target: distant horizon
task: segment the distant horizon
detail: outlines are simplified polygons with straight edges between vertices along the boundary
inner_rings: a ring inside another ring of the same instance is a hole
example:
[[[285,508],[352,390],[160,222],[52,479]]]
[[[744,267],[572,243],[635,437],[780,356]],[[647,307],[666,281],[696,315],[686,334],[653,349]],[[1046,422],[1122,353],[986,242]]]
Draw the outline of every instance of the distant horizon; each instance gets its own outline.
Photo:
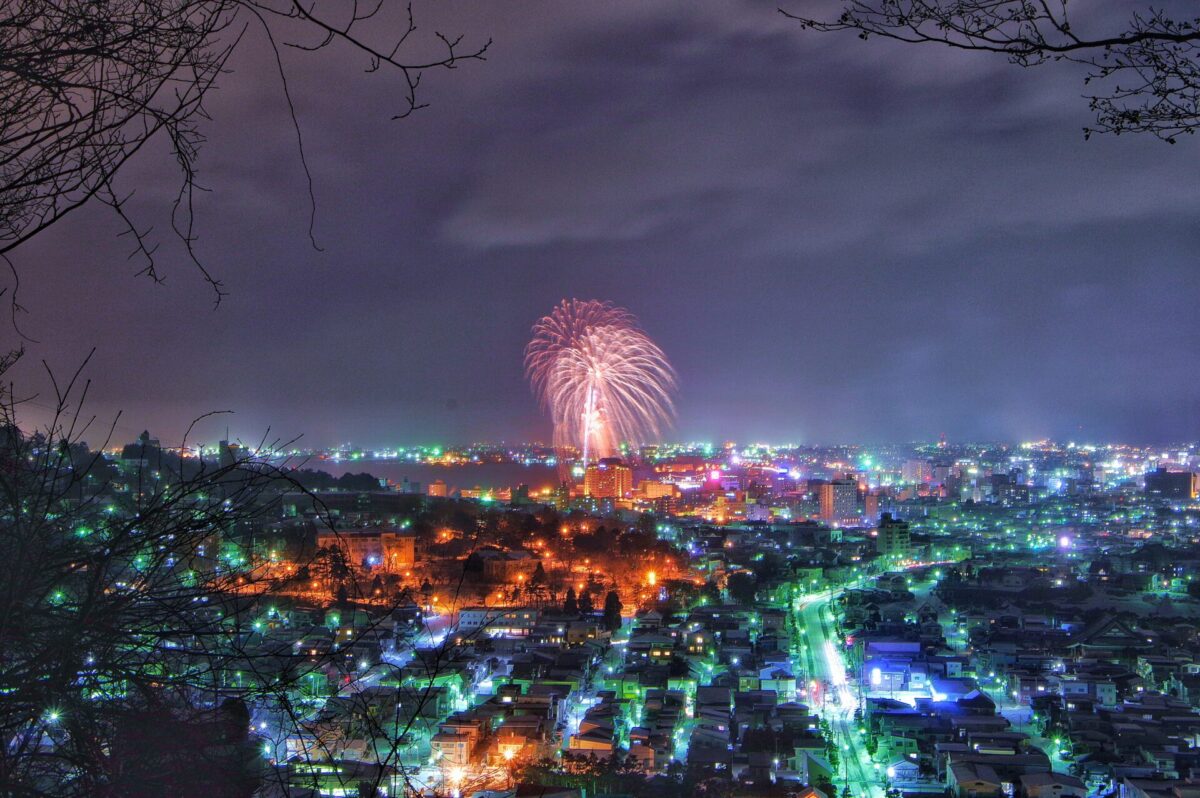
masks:
[[[536,448],[554,450],[554,446],[548,442],[536,440],[483,439],[465,442],[430,442],[374,444],[349,442],[324,446],[295,446],[275,450],[281,453],[308,453],[314,456],[344,452],[362,452],[362,461],[396,459],[385,456],[390,452],[439,449],[453,451],[475,448]],[[765,447],[776,450],[893,447],[937,447],[939,438],[883,441],[851,441],[821,442],[749,440],[739,441],[724,437],[705,440],[673,440],[641,445],[684,450],[711,448],[714,455],[724,450],[726,443],[733,443],[737,449]],[[956,439],[947,437],[945,443],[948,448],[981,448],[1001,446],[1016,449],[1026,446],[1050,446],[1080,450],[1111,447],[1175,450],[1182,448],[1200,447],[1200,439],[1167,441],[1097,440],[1084,440],[1045,438],[1018,440],[986,439]],[[256,445],[246,440],[231,436],[194,443],[186,447],[207,449],[218,446],[223,440],[249,448]],[[148,431],[166,448],[176,449],[180,447]],[[136,441],[136,437],[131,440],[108,444],[104,449],[115,449]]]

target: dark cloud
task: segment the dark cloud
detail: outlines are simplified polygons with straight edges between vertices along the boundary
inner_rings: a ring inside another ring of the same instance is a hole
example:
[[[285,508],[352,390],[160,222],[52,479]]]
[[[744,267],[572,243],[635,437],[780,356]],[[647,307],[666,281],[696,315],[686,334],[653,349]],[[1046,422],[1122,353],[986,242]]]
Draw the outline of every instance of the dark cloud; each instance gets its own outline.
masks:
[[[390,121],[398,89],[346,54],[288,61],[320,205],[316,229],[324,253],[308,248],[306,190],[278,81],[262,53],[243,53],[215,101],[202,168],[212,191],[200,204],[201,251],[233,292],[215,313],[203,284],[182,261],[172,262],[166,287],[139,282],[103,214],[87,212],[20,253],[27,329],[36,340],[23,377],[42,356],[64,368],[95,344],[93,411],[107,415],[122,407],[130,425],[179,435],[190,417],[216,407],[236,410],[230,429],[247,438],[268,427],[318,443],[532,438],[547,431],[522,379],[520,352],[531,323],[563,296],[603,297],[631,308],[674,360],[681,377],[678,438],[852,440],[1049,435],[1173,439],[1197,436],[1196,317],[1200,147],[1133,138],[1082,140],[1088,117],[1080,73],[1067,65],[1022,71],[1001,59],[804,33],[764,3],[438,5],[434,24],[497,40],[490,61],[427,80],[430,108],[403,122]],[[136,175],[148,217],[172,188],[149,157]]]

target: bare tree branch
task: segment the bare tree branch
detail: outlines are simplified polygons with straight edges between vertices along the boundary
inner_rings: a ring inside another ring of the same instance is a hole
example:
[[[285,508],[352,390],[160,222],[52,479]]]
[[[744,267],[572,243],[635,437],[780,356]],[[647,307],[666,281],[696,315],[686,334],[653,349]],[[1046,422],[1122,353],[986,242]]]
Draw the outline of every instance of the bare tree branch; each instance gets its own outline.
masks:
[[[1071,62],[1087,67],[1085,83],[1094,93],[1085,95],[1096,118],[1096,125],[1085,128],[1085,138],[1094,133],[1148,133],[1173,144],[1181,134],[1193,134],[1200,125],[1200,18],[1176,19],[1155,8],[1132,14],[1124,29],[1100,36],[1082,36],[1068,18],[1067,0],[849,0],[835,19],[818,19],[781,8],[780,13],[815,32],[854,31],[864,40],[874,36],[910,43],[942,45],[957,49],[1001,54],[1023,68],[1053,61]]]
[[[125,165],[151,141],[166,139],[175,159],[181,185],[171,210],[172,232],[211,289],[217,304],[225,293],[222,283],[204,265],[195,248],[196,159],[203,141],[206,97],[226,69],[229,58],[253,40],[245,35],[252,26],[262,32],[278,67],[308,189],[310,207],[309,236],[315,249],[316,195],[279,42],[303,53],[339,46],[365,57],[368,71],[388,70],[400,78],[403,105],[393,118],[404,118],[424,106],[416,93],[424,70],[456,68],[461,61],[483,60],[490,43],[464,50],[460,39],[435,33],[431,40],[445,49],[440,57],[407,60],[403,55],[417,29],[409,6],[405,28],[381,46],[371,40],[389,37],[378,16],[382,2],[301,2],[293,0],[13,0],[0,11],[0,255],[5,256],[94,199],[112,209],[123,232],[134,240],[134,255],[144,263],[140,273],[162,282],[153,230],[139,226],[129,212],[130,191],[119,188]],[[17,310],[15,290],[10,299]]]

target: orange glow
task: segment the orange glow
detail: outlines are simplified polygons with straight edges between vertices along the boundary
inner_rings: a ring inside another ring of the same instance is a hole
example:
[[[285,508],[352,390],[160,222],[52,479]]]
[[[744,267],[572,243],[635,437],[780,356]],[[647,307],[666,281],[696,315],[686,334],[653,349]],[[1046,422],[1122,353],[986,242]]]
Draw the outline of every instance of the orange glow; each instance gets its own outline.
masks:
[[[647,584],[650,586],[655,586],[657,583],[657,573],[654,571],[648,571],[646,575]]]

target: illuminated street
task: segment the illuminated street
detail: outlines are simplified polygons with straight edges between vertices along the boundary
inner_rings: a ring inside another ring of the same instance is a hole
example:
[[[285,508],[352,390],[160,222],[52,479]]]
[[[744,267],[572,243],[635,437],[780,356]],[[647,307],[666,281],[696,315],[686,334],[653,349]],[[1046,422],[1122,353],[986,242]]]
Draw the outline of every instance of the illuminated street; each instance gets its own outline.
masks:
[[[841,758],[840,767],[841,778],[857,797],[880,798],[883,794],[881,775],[863,745],[854,716],[859,703],[855,689],[849,678],[831,626],[830,611],[833,595],[827,593],[796,600],[796,613],[802,632],[802,650],[799,663],[805,673],[810,692],[815,681],[821,701],[813,707],[830,723],[838,742]]]

